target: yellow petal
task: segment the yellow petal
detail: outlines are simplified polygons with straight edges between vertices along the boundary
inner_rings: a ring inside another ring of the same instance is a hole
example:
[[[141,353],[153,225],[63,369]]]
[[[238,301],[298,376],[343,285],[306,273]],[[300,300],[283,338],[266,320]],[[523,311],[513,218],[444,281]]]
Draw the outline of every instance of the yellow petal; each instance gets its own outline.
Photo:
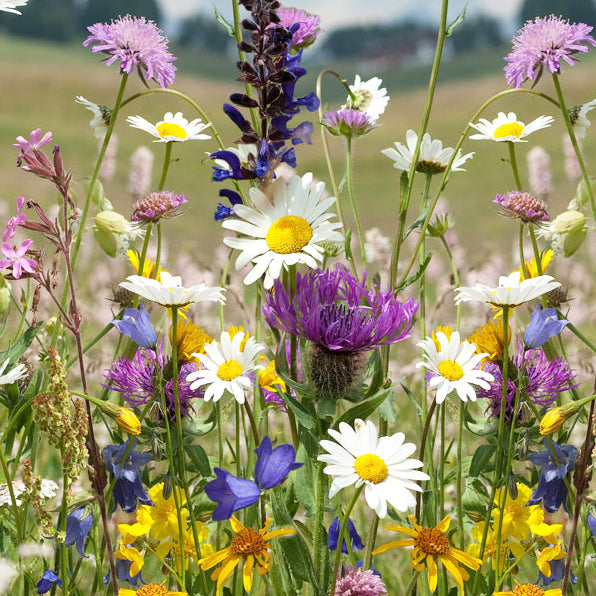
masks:
[[[437,566],[433,556],[428,556],[426,561],[428,570],[428,575],[429,587],[431,592],[435,592],[437,587],[438,575]]]
[[[409,539],[399,540],[390,542],[380,546],[373,551],[372,550],[372,554],[375,555],[386,551],[392,549],[407,546],[412,546],[415,544],[415,540]]]
[[[249,555],[246,560],[244,564],[242,573],[243,579],[243,585],[246,592],[250,594],[251,589],[252,585],[252,574],[254,562],[254,557],[251,555]]]

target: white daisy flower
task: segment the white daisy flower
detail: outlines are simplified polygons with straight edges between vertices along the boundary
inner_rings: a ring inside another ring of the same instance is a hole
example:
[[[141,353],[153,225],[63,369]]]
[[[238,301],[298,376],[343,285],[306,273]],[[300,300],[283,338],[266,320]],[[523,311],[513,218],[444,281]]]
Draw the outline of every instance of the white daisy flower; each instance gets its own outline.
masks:
[[[255,341],[253,337],[249,337],[244,346],[242,344],[245,337],[245,332],[237,332],[231,340],[229,332],[222,332],[220,342],[209,343],[204,345],[205,354],[194,353],[191,355],[199,360],[201,368],[197,371],[190,373],[185,379],[191,384],[189,389],[193,390],[204,385],[208,385],[204,395],[204,400],[217,402],[226,391],[232,394],[239,404],[243,404],[245,400],[244,391],[250,387],[254,379],[248,375],[258,369],[264,368],[263,364],[258,364],[259,353],[266,348]]]
[[[181,111],[174,114],[167,112],[164,116],[163,120],[153,124],[140,116],[133,116],[126,118],[131,127],[137,128],[157,137],[157,140],[152,142],[182,142],[192,140],[204,140],[212,138],[208,135],[200,133],[211,125],[211,123],[203,123],[200,118],[190,121],[183,117]]]
[[[4,372],[11,358],[7,358],[1,366],[0,364],[0,385],[4,385],[13,383],[25,377],[27,373],[27,369],[25,365],[21,364],[17,365],[16,367],[4,374]]]
[[[582,139],[586,137],[587,132],[587,128],[591,126],[591,123],[588,118],[587,115],[590,111],[596,107],[596,99],[582,105],[576,106],[570,110],[570,121],[573,126],[576,137]]]
[[[426,367],[433,374],[428,383],[431,388],[436,388],[436,404],[442,403],[448,394],[455,390],[463,402],[476,401],[476,393],[472,385],[477,385],[484,389],[490,389],[490,382],[494,380],[493,375],[477,368],[481,361],[488,353],[475,354],[477,344],[461,341],[459,332],[453,332],[449,338],[442,332],[437,332],[435,341],[431,336],[417,344],[424,352],[423,357],[425,361],[417,363],[416,367]],[[437,349],[436,341],[439,345]]]
[[[219,287],[209,287],[202,283],[187,288],[182,285],[181,277],[173,276],[163,270],[160,275],[160,281],[137,275],[127,276],[127,281],[121,282],[120,286],[146,299],[160,304],[167,307],[179,307],[202,301],[216,301],[221,303],[225,302],[224,294],[225,290]]]
[[[554,122],[554,118],[550,116],[541,116],[530,123],[526,125],[522,122],[518,120],[516,114],[512,112],[507,114],[499,112],[497,118],[492,121],[481,118],[477,124],[470,123],[471,127],[479,131],[480,134],[471,135],[469,139],[480,140],[488,139],[500,142],[508,141],[517,142],[526,142],[523,138],[538,130],[548,127]]]
[[[247,238],[227,237],[222,240],[228,246],[241,251],[235,263],[237,271],[252,261],[254,266],[244,279],[245,284],[251,284],[265,274],[264,287],[268,290],[280,275],[282,267],[303,263],[311,268],[317,268],[317,261],[322,261],[324,249],[319,245],[323,242],[343,242],[343,235],[335,229],[341,228],[341,223],[328,221],[335,216],[327,211],[337,199],[331,197],[320,200],[325,188],[324,182],[319,182],[312,187],[313,176],[309,173],[301,177],[293,176],[287,184],[281,177],[276,180],[272,199],[256,188],[250,188],[250,197],[256,208],[241,204],[235,205],[233,209],[239,219],[231,218],[223,221],[222,227],[243,234]]]
[[[16,10],[17,7],[21,7],[27,4],[28,0],[0,0],[0,11],[8,12],[20,15],[23,14],[18,10]]]
[[[432,140],[429,133],[424,133],[421,143],[416,171],[424,173],[436,174],[444,172],[454,153],[454,149],[449,147],[443,148],[441,140]],[[413,130],[408,130],[406,134],[407,147],[397,141],[394,148],[383,149],[381,153],[394,161],[394,168],[406,171],[410,170],[418,139],[417,133]],[[463,155],[459,149],[451,167],[451,171],[465,171],[461,166],[475,154],[471,153]]]
[[[416,505],[415,497],[410,491],[423,491],[416,482],[430,479],[427,474],[415,469],[422,467],[423,463],[415,459],[409,459],[410,455],[416,451],[416,446],[411,443],[404,443],[405,435],[401,433],[379,438],[375,425],[370,421],[355,419],[353,428],[343,421],[339,426],[339,432],[330,428],[329,433],[337,442],[326,440],[319,441],[321,446],[328,453],[319,456],[317,460],[328,463],[323,472],[334,477],[328,494],[330,499],[343,488],[354,485],[358,488],[364,484],[364,495],[367,503],[381,519],[387,515],[387,502],[397,510],[403,512]]]
[[[82,105],[90,111],[93,115],[90,125],[93,129],[95,138],[101,139],[106,133],[110,119],[110,112],[107,107],[93,103],[82,96],[77,96],[75,100],[78,103]]]
[[[252,143],[253,144],[239,144],[235,147],[231,146],[226,148],[225,151],[230,152],[237,156],[242,166],[248,165],[251,154],[255,160],[258,154],[258,149],[256,144]],[[229,168],[228,162],[219,158],[217,158],[212,161],[219,167],[225,169]],[[212,152],[206,152],[206,156],[210,156]]]
[[[494,288],[478,283],[471,287],[464,287],[456,288],[457,295],[455,299],[456,304],[469,301],[476,301],[488,303],[500,307],[514,307],[526,302],[531,301],[562,285],[554,280],[553,276],[544,275],[522,280],[520,271],[515,271],[509,275],[499,277],[498,286]]]
[[[362,81],[359,75],[356,74],[354,84],[349,86],[351,92],[355,95],[355,100],[351,96],[347,99],[347,103],[341,107],[346,108],[356,109],[367,114],[372,121],[376,121],[385,110],[390,98],[387,94],[386,88],[381,88],[382,80],[377,77],[372,78],[367,81]]]

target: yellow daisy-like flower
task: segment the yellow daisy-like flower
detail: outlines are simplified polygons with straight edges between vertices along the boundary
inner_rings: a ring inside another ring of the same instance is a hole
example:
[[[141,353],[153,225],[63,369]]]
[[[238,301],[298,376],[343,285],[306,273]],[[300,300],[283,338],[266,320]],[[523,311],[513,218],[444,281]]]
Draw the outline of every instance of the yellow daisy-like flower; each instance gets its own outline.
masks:
[[[161,540],[169,536],[177,536],[179,532],[178,520],[178,516],[173,493],[166,500],[163,495],[164,482],[155,485],[149,489],[148,494],[155,506],[147,505],[142,505],[137,512],[137,520],[142,524],[149,525],[151,533],[156,539]],[[180,489],[174,488],[177,492],[179,502],[182,506],[186,503],[186,499],[184,491]],[[188,515],[188,509],[182,508],[180,512],[182,519],[182,526],[186,527]]]
[[[270,360],[265,368],[259,371],[258,380],[259,385],[261,388],[269,391],[276,392],[280,389],[284,392],[286,391],[286,385],[282,378],[276,373],[275,366],[275,360]]]
[[[486,562],[490,557],[493,569],[496,569],[497,563],[497,533],[493,527],[488,527],[484,553],[481,561]],[[500,550],[500,561],[507,561],[511,553],[517,560],[524,555],[525,549],[519,542],[506,540],[502,540]],[[476,557],[480,556],[481,545],[484,532],[485,522],[481,521],[474,525],[471,532],[471,536],[476,543],[470,545],[466,548],[466,552],[472,556]]]
[[[149,258],[145,258],[142,270],[142,273],[139,273],[140,265],[140,255],[136,250],[128,249],[127,254],[129,261],[137,273],[138,274],[148,278],[153,278],[156,263]],[[161,282],[161,273],[166,271],[159,266],[157,274],[154,278]]]
[[[252,586],[253,569],[256,565],[257,572],[262,575],[268,572],[271,566],[270,557],[270,546],[269,541],[275,538],[295,533],[294,529],[286,528],[268,531],[272,520],[268,518],[263,528],[257,531],[251,528],[246,528],[236,517],[232,516],[229,521],[235,534],[231,540],[229,546],[199,560],[199,564],[202,570],[208,570],[221,563],[221,566],[214,570],[211,575],[211,579],[217,580],[217,596],[221,593],[222,586],[225,581],[238,565],[242,566],[243,585],[246,592],[250,593]]]
[[[501,319],[496,322],[491,320],[483,326],[475,330],[469,337],[469,342],[476,344],[476,354],[484,353],[489,354],[482,359],[483,363],[488,361],[493,362],[498,362],[502,361],[504,337],[504,328]],[[509,341],[511,337],[510,331],[508,335]]]
[[[213,554],[214,550],[213,546],[205,542],[209,535],[209,531],[203,522],[197,521],[195,525],[199,542],[199,547],[197,548],[194,537],[194,533],[190,527],[183,529],[182,542],[184,546],[185,560],[185,568],[187,570],[191,559],[198,563],[199,558]],[[168,554],[174,553],[177,563],[178,571],[181,571],[181,550],[179,536],[176,536],[177,540],[167,540],[163,541],[157,546],[156,551],[157,556],[164,560]]]
[[[535,584],[525,583],[521,584],[516,582],[516,587],[511,591],[497,591],[493,593],[493,596],[562,596],[562,591],[560,588],[544,590]]]
[[[118,592],[118,596],[188,596],[187,592],[175,591],[170,591],[160,584],[148,583],[136,590],[124,588],[120,588]]]
[[[517,482],[517,495],[515,499],[511,497],[506,487],[498,489],[495,496],[494,503],[498,506],[493,509],[494,528],[498,526],[502,508],[503,510],[502,533],[503,539],[511,536],[519,540],[523,540],[527,538],[532,531],[532,527],[538,527],[543,522],[544,514],[539,505],[527,506],[532,494],[532,489],[524,484]]]
[[[200,363],[198,359],[191,354],[195,353],[204,353],[204,347],[206,343],[210,343],[213,339],[205,330],[198,326],[188,319],[179,321],[177,328],[177,339],[176,337],[178,362],[181,364],[192,362]],[[173,342],[173,328],[170,326],[169,337],[171,345]]]
[[[544,251],[540,256],[541,273],[539,273],[536,259],[532,258],[528,261],[524,261],[524,267],[520,267],[513,272],[519,272],[524,279],[537,277],[546,271],[546,269],[552,260],[554,253],[555,252],[551,249]]]
[[[476,570],[480,568],[482,561],[475,557],[451,546],[446,533],[452,520],[448,515],[434,528],[425,528],[419,525],[414,516],[410,515],[413,528],[397,525],[388,527],[386,529],[403,533],[411,537],[411,539],[403,539],[387,543],[374,550],[373,555],[398,547],[413,547],[411,554],[411,565],[417,571],[421,571],[427,566],[429,587],[433,593],[437,588],[438,574],[437,560],[441,562],[463,592],[464,582],[469,579],[469,573],[461,564],[471,569]]]
[[[564,549],[562,549],[560,541],[558,543],[552,546],[545,547],[539,554],[537,557],[537,565],[541,573],[546,577],[550,577],[552,572],[550,562],[566,558],[566,553]]]

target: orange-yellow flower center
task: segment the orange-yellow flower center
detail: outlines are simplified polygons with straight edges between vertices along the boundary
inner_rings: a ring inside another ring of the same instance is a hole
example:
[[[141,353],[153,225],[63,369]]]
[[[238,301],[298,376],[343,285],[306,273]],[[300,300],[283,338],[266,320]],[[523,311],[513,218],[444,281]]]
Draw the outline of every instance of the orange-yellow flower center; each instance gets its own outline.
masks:
[[[450,381],[456,381],[461,379],[464,375],[462,367],[456,362],[452,360],[445,360],[439,363],[438,368],[440,375]]]
[[[279,254],[289,254],[298,252],[309,243],[313,236],[313,232],[311,226],[304,218],[292,215],[288,215],[280,218],[273,223],[269,229],[265,239],[268,246],[271,250]]]
[[[451,548],[449,541],[446,535],[436,528],[422,528],[418,533],[415,544],[418,548],[428,555],[443,555],[449,553]]]
[[[187,133],[185,129],[181,126],[177,124],[168,122],[163,122],[156,126],[158,132],[161,138],[164,138],[168,136],[184,139],[187,137]]]
[[[374,454],[364,454],[355,459],[354,467],[356,472],[363,480],[376,484],[382,482],[388,476],[388,468],[384,461],[378,456]]]
[[[146,584],[136,591],[136,596],[167,596],[167,591],[165,587],[159,584],[149,583],[151,584]]]
[[[513,136],[517,138],[520,138],[524,130],[524,126],[517,122],[510,123],[504,124],[496,128],[494,132],[494,138],[499,139],[510,136]]]
[[[230,548],[233,553],[237,555],[253,555],[262,553],[267,551],[267,543],[261,534],[251,528],[244,528],[237,533],[231,540],[230,544]]]
[[[243,372],[243,368],[241,364],[235,360],[229,360],[220,365],[217,372],[217,376],[224,381],[231,381],[237,377]]]
[[[513,589],[513,593],[516,596],[544,596],[545,593],[543,589],[534,584],[525,583],[523,584],[519,584]]]

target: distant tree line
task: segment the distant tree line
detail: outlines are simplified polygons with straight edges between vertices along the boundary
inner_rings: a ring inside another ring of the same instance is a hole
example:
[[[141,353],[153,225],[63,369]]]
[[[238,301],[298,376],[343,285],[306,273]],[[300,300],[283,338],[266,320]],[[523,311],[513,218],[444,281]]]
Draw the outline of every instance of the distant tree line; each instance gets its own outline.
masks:
[[[596,26],[596,3],[592,0],[524,0],[520,12],[520,16],[519,20],[521,25],[528,20],[532,20],[536,17],[547,17],[552,14],[563,17],[571,22],[581,22],[592,26]]]

